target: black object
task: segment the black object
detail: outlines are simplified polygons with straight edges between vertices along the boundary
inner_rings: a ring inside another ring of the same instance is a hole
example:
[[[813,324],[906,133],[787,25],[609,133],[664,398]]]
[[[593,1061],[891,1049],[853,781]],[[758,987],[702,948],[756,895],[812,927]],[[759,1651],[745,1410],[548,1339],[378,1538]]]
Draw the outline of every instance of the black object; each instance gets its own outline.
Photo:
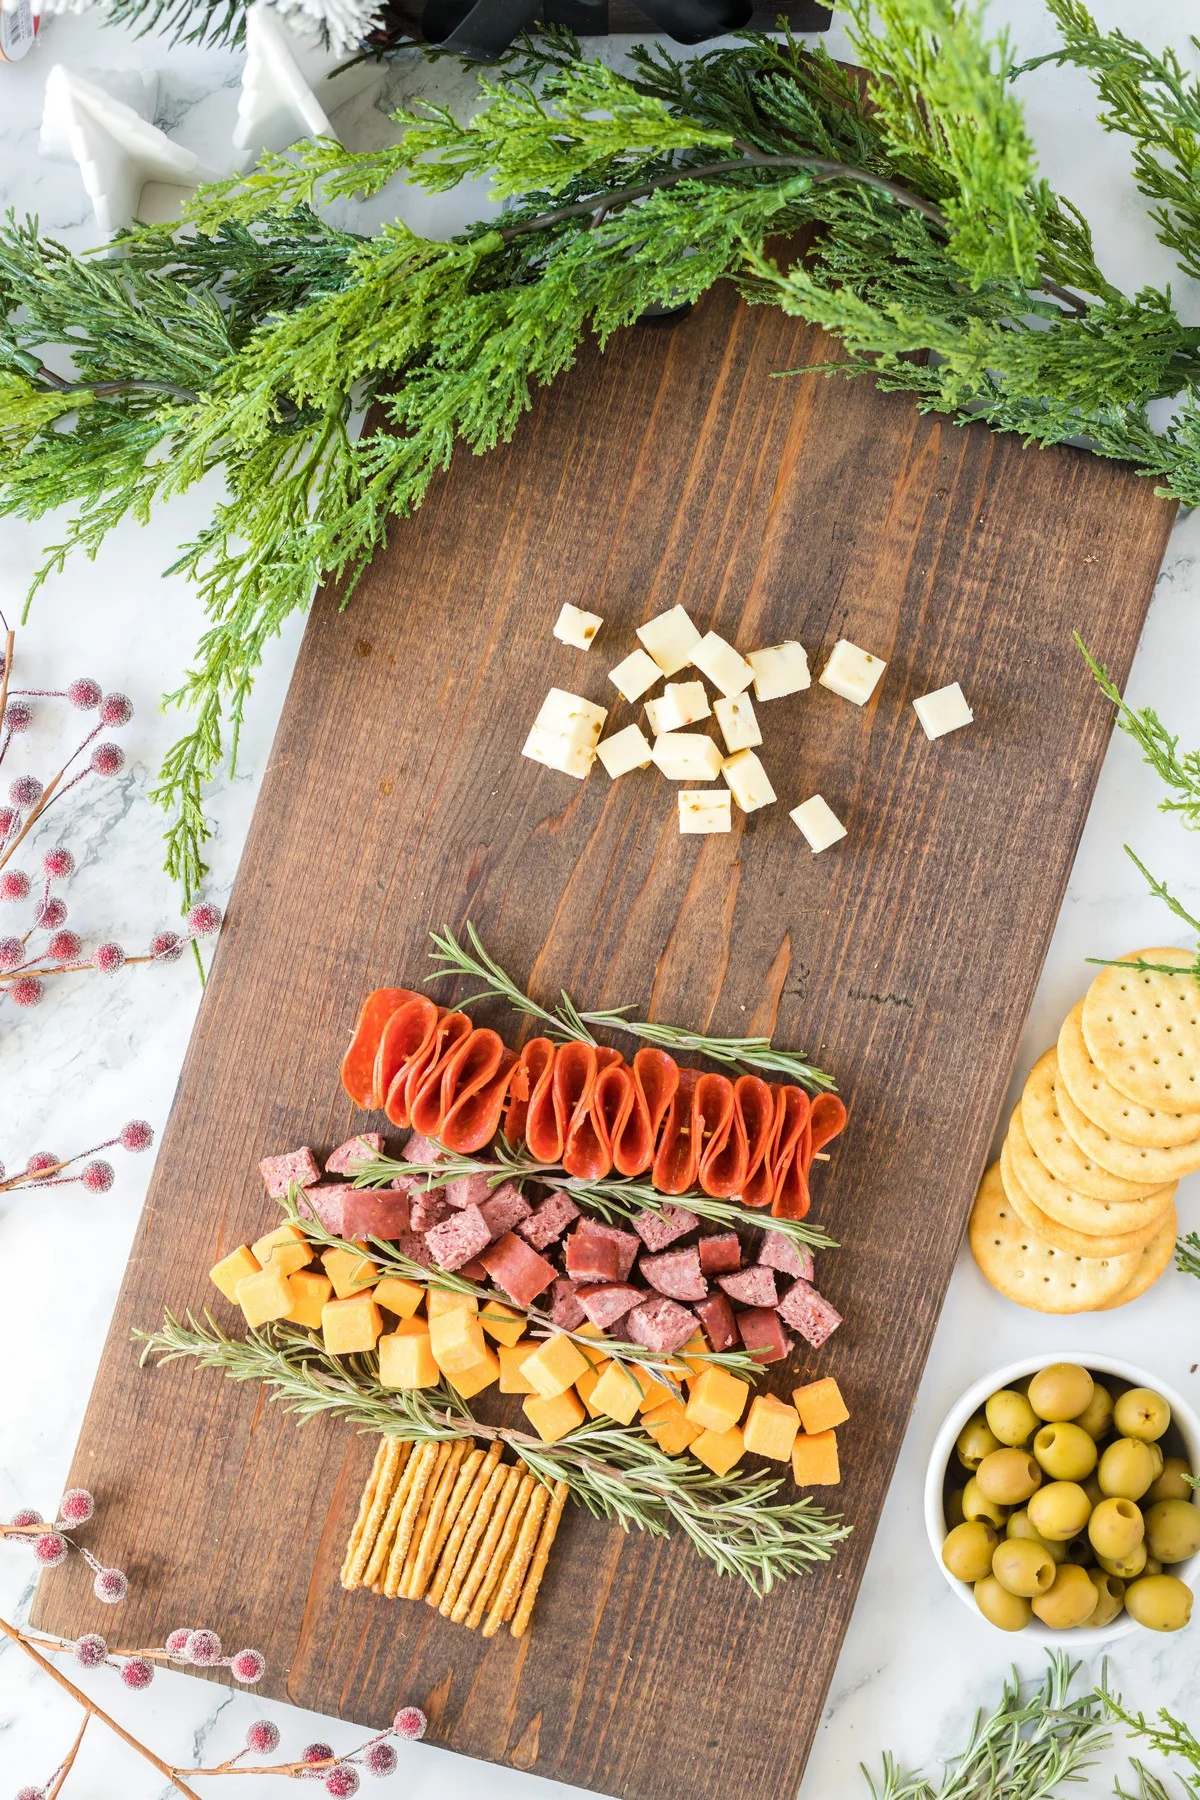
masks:
[[[753,0],[424,0],[416,12],[401,0],[383,10],[384,26],[369,39],[372,49],[384,49],[414,36],[473,60],[492,62],[540,15],[545,22],[566,25],[581,36],[607,35],[613,32],[644,32],[649,28],[681,44],[696,44],[752,24],[770,30],[782,12],[796,31],[825,31],[830,24],[831,12],[817,0],[798,0],[782,8],[756,8]]]

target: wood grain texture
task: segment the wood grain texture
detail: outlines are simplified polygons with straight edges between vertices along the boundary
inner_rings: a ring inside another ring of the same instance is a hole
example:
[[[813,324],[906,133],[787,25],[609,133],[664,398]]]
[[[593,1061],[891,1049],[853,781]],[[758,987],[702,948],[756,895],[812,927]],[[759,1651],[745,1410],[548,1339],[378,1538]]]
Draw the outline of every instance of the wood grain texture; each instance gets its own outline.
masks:
[[[99,1492],[105,1552],[135,1580],[121,1635],[134,1643],[181,1621],[205,1622],[268,1653],[267,1692],[379,1726],[402,1700],[427,1705],[435,1742],[630,1799],[794,1794],[850,1612],[1112,722],[1070,640],[1072,627],[1125,679],[1173,513],[1130,473],[1072,450],[1045,452],[920,416],[908,399],[857,385],[770,376],[837,352],[819,333],[718,290],[680,324],[632,329],[537,399],[514,444],[483,460],[464,456],[369,571],[346,615],[323,593],[308,627],[72,1474]],[[772,1382],[786,1392],[801,1373],[834,1373],[852,1409],[837,1496],[856,1532],[833,1567],[761,1601],[712,1573],[686,1542],[634,1538],[570,1512],[528,1638],[484,1641],[421,1606],[341,1593],[336,1573],[371,1449],[339,1425],[296,1426],[259,1394],[185,1367],[139,1372],[129,1330],[207,1301],[206,1268],[269,1221],[256,1160],[304,1141],[328,1147],[364,1123],[339,1092],[336,1066],[363,991],[386,981],[423,984],[427,928],[473,918],[504,964],[545,996],[566,984],[582,1004],[647,1003],[662,1017],[724,1033],[770,1028],[835,1071],[851,1106],[850,1129],[817,1179],[814,1212],[846,1245],[819,1260],[819,1280],[848,1321],[821,1355],[795,1355]],[[842,634],[889,660],[882,687],[862,711],[819,688],[763,708],[765,760],[781,801],[710,840],[678,836],[674,790],[654,774],[578,784],[519,758],[524,733],[550,682],[611,701],[604,671],[632,646],[632,625],[677,600],[742,647],[798,636],[819,663]],[[38,1608],[44,1629],[111,1628],[76,1569],[49,1578]],[[972,730],[928,744],[909,701],[958,678],[977,713]],[[813,858],[785,813],[818,790],[850,827],[844,844]],[[607,623],[587,656],[554,643],[549,626],[565,598],[602,613]]]

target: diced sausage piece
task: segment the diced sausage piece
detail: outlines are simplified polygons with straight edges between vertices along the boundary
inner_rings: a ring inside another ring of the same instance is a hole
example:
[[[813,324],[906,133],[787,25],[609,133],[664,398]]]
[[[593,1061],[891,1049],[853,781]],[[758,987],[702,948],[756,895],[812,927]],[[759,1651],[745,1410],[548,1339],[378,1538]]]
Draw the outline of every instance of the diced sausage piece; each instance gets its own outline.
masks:
[[[732,1308],[726,1295],[715,1291],[706,1299],[698,1303],[695,1308],[710,1348],[714,1351],[724,1351],[737,1347],[738,1333]]]
[[[433,1259],[423,1237],[411,1231],[394,1240],[396,1251],[410,1261],[424,1268],[433,1268]]]
[[[426,1192],[410,1193],[410,1226],[412,1230],[424,1233],[442,1224],[451,1215],[440,1188]]]
[[[565,1331],[575,1330],[586,1321],[587,1315],[578,1295],[577,1284],[568,1278],[560,1277],[554,1280],[549,1299],[549,1312],[553,1324]]]
[[[480,1254],[480,1260],[495,1283],[502,1288],[519,1307],[527,1307],[556,1280],[558,1272],[551,1263],[539,1255],[511,1230]]]
[[[835,1308],[803,1278],[796,1281],[779,1304],[779,1314],[814,1348],[820,1348],[842,1323],[842,1318]]]
[[[536,1250],[542,1250],[557,1240],[571,1223],[580,1216],[579,1208],[566,1190],[557,1190],[549,1195],[517,1228],[519,1234]]]
[[[343,1183],[320,1183],[305,1191],[298,1199],[298,1209],[301,1216],[316,1218],[326,1230],[339,1237],[344,1235],[343,1224],[345,1198],[354,1191]]]
[[[361,1168],[380,1157],[383,1152],[383,1135],[376,1132],[364,1132],[338,1146],[326,1159],[326,1172],[330,1174],[354,1175]]]
[[[408,1233],[412,1227],[409,1196],[388,1191],[359,1190],[349,1187],[344,1190],[341,1236],[354,1240],[372,1237],[391,1240]]]
[[[784,1329],[777,1311],[767,1308],[750,1308],[736,1315],[736,1322],[745,1348],[760,1362],[767,1363],[785,1358],[791,1347],[791,1339]]]
[[[601,1330],[608,1330],[645,1297],[644,1290],[621,1282],[595,1285],[580,1285],[577,1291],[578,1302],[588,1321]]]
[[[610,1241],[616,1246],[618,1255],[617,1280],[626,1281],[643,1246],[637,1235],[593,1220],[587,1220],[588,1228],[596,1237]]]
[[[443,1160],[445,1153],[440,1145],[433,1140],[414,1131],[401,1152],[402,1160],[420,1164],[435,1164]]]
[[[741,1263],[741,1246],[736,1232],[731,1230],[700,1238],[698,1245],[701,1268],[705,1275],[717,1275],[737,1270]]]
[[[694,1312],[668,1298],[656,1295],[634,1307],[627,1316],[623,1328],[629,1340],[661,1353],[669,1354],[683,1347],[695,1333],[698,1321]]]
[[[596,1234],[590,1221],[584,1220],[566,1241],[565,1250],[566,1269],[572,1278],[588,1283],[617,1281],[620,1259],[618,1246]]]
[[[451,1271],[459,1269],[486,1248],[490,1242],[490,1231],[478,1207],[471,1207],[444,1220],[425,1232],[425,1243],[442,1270]],[[422,1201],[413,1201],[413,1215]]]
[[[813,1255],[810,1249],[794,1244],[782,1232],[766,1229],[758,1256],[758,1262],[762,1265],[787,1275],[811,1281],[814,1273]]]
[[[455,1210],[462,1210],[472,1204],[480,1206],[496,1192],[489,1184],[489,1175],[485,1172],[479,1172],[458,1178],[445,1184],[443,1191],[448,1205]]]
[[[477,1258],[473,1258],[470,1262],[466,1263],[456,1272],[467,1279],[480,1283],[485,1283],[488,1279],[488,1273],[482,1262]]]
[[[506,1182],[495,1190],[490,1198],[479,1202],[479,1209],[488,1224],[494,1240],[502,1236],[529,1217],[532,1209],[514,1183]]]
[[[638,1267],[645,1280],[660,1293],[679,1301],[697,1301],[705,1298],[708,1292],[708,1285],[702,1273],[698,1250],[694,1247],[676,1251],[670,1251],[654,1256],[642,1255]]]
[[[632,1220],[632,1225],[649,1252],[660,1252],[699,1224],[697,1216],[683,1206],[664,1205],[660,1211],[652,1210],[643,1211]]]
[[[285,1196],[290,1183],[308,1189],[321,1181],[321,1171],[312,1151],[307,1145],[295,1151],[261,1159],[260,1168],[269,1196],[277,1199]]]
[[[760,1265],[717,1277],[718,1284],[730,1298],[750,1307],[775,1307],[777,1300],[774,1271]]]

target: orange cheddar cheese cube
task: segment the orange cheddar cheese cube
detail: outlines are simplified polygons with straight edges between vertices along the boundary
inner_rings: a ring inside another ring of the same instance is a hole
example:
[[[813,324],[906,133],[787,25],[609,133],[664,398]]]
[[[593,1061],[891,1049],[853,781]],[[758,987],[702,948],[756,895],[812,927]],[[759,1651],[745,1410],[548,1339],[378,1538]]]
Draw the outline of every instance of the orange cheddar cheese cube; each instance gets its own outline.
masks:
[[[620,1362],[613,1360],[601,1373],[591,1395],[591,1404],[599,1412],[605,1414],[623,1424],[629,1424],[637,1413],[642,1397],[641,1388],[626,1368]]]
[[[382,1330],[382,1317],[369,1292],[363,1292],[346,1298],[327,1301],[322,1310],[322,1331],[326,1349],[334,1354],[359,1354],[374,1349]]]
[[[372,1286],[379,1278],[379,1269],[364,1253],[340,1248],[330,1248],[322,1253],[321,1260],[325,1272],[332,1281],[335,1295],[339,1300],[348,1298]]]
[[[219,1262],[210,1271],[210,1279],[229,1301],[236,1303],[236,1287],[238,1282],[259,1271],[260,1265],[248,1246],[240,1246]]]
[[[643,1414],[642,1423],[663,1453],[674,1456],[680,1454],[701,1434],[699,1428],[688,1421],[683,1404],[673,1399]]]
[[[538,1347],[533,1340],[525,1340],[511,1346],[500,1344],[497,1352],[500,1368],[499,1388],[502,1393],[530,1394],[536,1391],[521,1372],[521,1362]]]
[[[433,1357],[428,1329],[423,1321],[413,1319],[401,1322],[396,1331],[380,1337],[378,1343],[379,1379],[382,1386],[394,1388],[423,1388],[437,1385],[441,1374]]]
[[[835,1429],[831,1428],[819,1433],[802,1434],[795,1439],[791,1456],[794,1481],[799,1487],[838,1485],[841,1481]]]
[[[590,1363],[568,1336],[557,1334],[544,1342],[525,1359],[521,1366],[522,1372],[536,1393],[547,1399],[552,1399],[572,1387],[579,1376],[587,1371]]]
[[[583,1423],[586,1416],[583,1404],[571,1388],[552,1398],[534,1394],[523,1401],[523,1410],[540,1438],[545,1443],[555,1442]]]
[[[497,1381],[500,1375],[500,1365],[497,1353],[485,1345],[482,1357],[475,1364],[464,1370],[460,1370],[448,1376],[450,1383],[463,1398],[469,1399]]]
[[[846,1422],[850,1416],[835,1379],[827,1377],[794,1389],[792,1397],[804,1431],[809,1434],[817,1434]]]
[[[286,1316],[288,1321],[314,1330],[321,1329],[323,1307],[332,1296],[332,1284],[328,1277],[315,1271],[306,1269],[297,1271],[288,1277],[288,1284],[293,1296],[294,1305]]]
[[[493,1296],[489,1295],[479,1314],[480,1322],[484,1330],[498,1343],[510,1347],[519,1342],[525,1327],[524,1315]]]
[[[722,1432],[705,1429],[688,1445],[689,1451],[718,1476],[724,1476],[734,1467],[744,1452],[743,1434],[739,1427],[734,1426]]]
[[[452,1311],[439,1313],[428,1320],[433,1354],[443,1372],[449,1375],[465,1373],[484,1360],[486,1349],[482,1327],[474,1313],[460,1306]]]
[[[477,1297],[471,1294],[431,1286],[428,1290],[426,1311],[430,1320],[441,1314],[464,1308],[473,1313],[478,1313],[479,1303]]]
[[[709,1365],[692,1381],[686,1410],[688,1419],[705,1431],[720,1435],[738,1424],[750,1393],[750,1385],[719,1366]]]
[[[771,1395],[756,1395],[751,1403],[743,1429],[745,1449],[749,1452],[784,1462],[788,1460],[801,1423],[794,1407]]]
[[[271,1321],[285,1318],[293,1303],[287,1275],[279,1266],[269,1266],[243,1278],[236,1285],[235,1296],[249,1326],[254,1328]]]
[[[314,1251],[300,1228],[292,1223],[286,1223],[265,1234],[250,1247],[261,1267],[272,1261],[283,1267],[286,1274],[291,1275],[313,1261]]]
[[[401,1319],[409,1319],[416,1314],[425,1296],[425,1289],[417,1283],[399,1277],[385,1276],[375,1286],[373,1296],[377,1305],[381,1306]]]
[[[595,1406],[593,1395],[604,1369],[609,1365],[605,1363],[599,1366],[591,1367],[576,1380],[575,1391],[583,1401],[590,1418],[601,1417],[600,1409]]]
[[[580,1350],[594,1366],[599,1366],[609,1360],[603,1347],[606,1337],[605,1331],[588,1321],[578,1328],[575,1334],[576,1339],[583,1338],[598,1340],[598,1344],[594,1347],[590,1344],[578,1344]]]
[[[639,1366],[630,1369],[642,1391],[642,1398],[638,1409],[643,1414],[651,1409],[676,1398],[671,1389],[662,1382],[657,1380],[643,1367]],[[686,1371],[675,1365],[670,1365],[668,1371],[677,1382],[682,1379]]]
[[[709,1346],[702,1333],[697,1333],[683,1346],[680,1353],[687,1365],[682,1379],[692,1380],[704,1372],[710,1365],[706,1359],[709,1351]]]

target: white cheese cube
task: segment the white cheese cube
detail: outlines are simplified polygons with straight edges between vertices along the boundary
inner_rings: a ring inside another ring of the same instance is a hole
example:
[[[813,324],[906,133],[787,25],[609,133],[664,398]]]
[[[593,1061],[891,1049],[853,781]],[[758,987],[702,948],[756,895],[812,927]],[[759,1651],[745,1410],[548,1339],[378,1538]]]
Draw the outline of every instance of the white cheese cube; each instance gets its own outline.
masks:
[[[662,671],[646,651],[638,648],[609,671],[609,678],[626,700],[635,701],[662,677]]]
[[[671,676],[686,666],[692,659],[692,651],[700,641],[700,634],[681,605],[677,605],[637,629],[637,636],[664,675]]]
[[[652,759],[651,745],[637,724],[633,723],[603,740],[598,746],[596,753],[610,777],[615,778],[633,770],[648,767]]]
[[[753,668],[736,650],[716,633],[709,631],[692,651],[691,662],[727,696],[732,697],[744,691],[754,678]]]
[[[973,722],[973,715],[959,683],[955,682],[914,700],[913,705],[927,737],[933,740]]]
[[[731,796],[728,789],[685,789],[678,793],[679,829],[682,834],[707,834],[731,831]]]
[[[672,716],[672,709],[662,696],[656,699],[646,701],[645,708],[647,719],[656,737],[668,729],[668,722]]]
[[[581,610],[570,603],[564,603],[553,629],[553,634],[559,641],[582,650],[588,649],[604,621],[601,616]]]
[[[798,642],[789,641],[747,653],[746,659],[754,671],[754,688],[757,699],[761,702],[789,695],[808,688],[812,682],[806,652]]]
[[[647,711],[656,734],[666,731],[675,731],[712,715],[703,682],[695,681],[684,683],[667,683],[662,696],[656,701],[647,703]]]
[[[522,755],[574,778],[583,779],[589,772],[597,752],[592,747],[573,742],[566,736],[536,725],[531,730],[522,750]]]
[[[607,710],[578,696],[556,688],[551,688],[535,720],[535,725],[546,731],[567,737],[573,743],[593,750],[598,741],[607,715]]]
[[[820,684],[857,705],[861,706],[869,699],[886,667],[886,663],[843,638],[837,642],[827,663],[819,678]]]
[[[722,766],[722,773],[735,799],[744,811],[751,812],[775,801],[777,797],[760,761],[752,749],[744,749],[726,759]]]
[[[819,853],[847,835],[846,828],[842,825],[824,799],[818,794],[790,811],[789,816],[801,831],[814,853]]]
[[[656,738],[652,753],[653,762],[668,779],[708,781],[715,780],[722,771],[722,759],[719,749],[713,740],[701,733],[665,732]]]
[[[746,749],[761,745],[763,740],[749,695],[744,693],[735,697],[718,697],[714,704],[714,711],[728,750],[731,754]]]

